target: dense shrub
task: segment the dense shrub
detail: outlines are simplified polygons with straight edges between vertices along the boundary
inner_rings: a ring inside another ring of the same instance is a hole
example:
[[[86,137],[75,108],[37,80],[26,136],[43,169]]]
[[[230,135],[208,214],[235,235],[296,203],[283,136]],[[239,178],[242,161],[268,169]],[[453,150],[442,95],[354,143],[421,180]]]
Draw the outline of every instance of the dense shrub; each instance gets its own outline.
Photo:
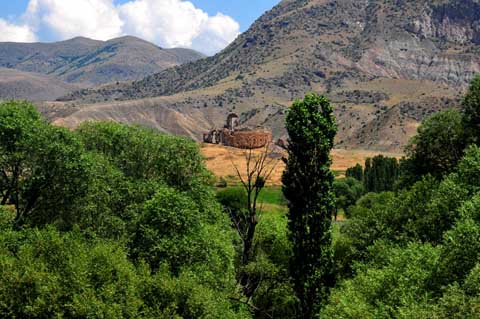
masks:
[[[128,261],[126,253],[122,248],[114,244],[93,240],[85,240],[79,232],[71,232],[63,235],[52,229],[41,231],[26,230],[21,232],[9,231],[0,233],[0,316],[6,318],[50,318],[55,317],[112,318],[137,318],[142,302],[136,287],[141,281],[133,264]]]
[[[381,252],[370,262],[360,267],[356,276],[352,279],[346,280],[333,291],[328,305],[320,315],[326,318],[358,319],[375,318],[401,318],[404,310],[429,301],[431,296],[428,288],[430,276],[439,257],[439,250],[429,245],[411,244],[405,248],[401,248],[385,246],[383,242],[378,242],[376,247],[372,248],[377,252]]]
[[[440,179],[453,171],[464,154],[464,150],[467,144],[465,136],[464,127],[462,124],[462,115],[456,110],[448,110],[439,112],[426,119],[418,129],[417,135],[412,138],[406,148],[407,158],[403,159],[401,165],[401,174],[399,186],[403,187],[407,187],[424,176],[428,174]]]
[[[364,188],[361,182],[354,178],[344,178],[342,179],[338,179],[334,181],[333,186],[334,194],[335,192],[337,210],[342,209],[345,213],[348,218],[350,214],[349,208],[354,205],[359,198],[365,193]]]
[[[186,138],[160,134],[152,129],[136,126],[128,126],[110,122],[88,122],[81,125],[77,131],[87,150],[98,152],[105,155],[116,166],[122,170],[126,177],[138,180],[160,181],[181,191],[187,191],[199,183],[211,183],[211,175],[206,169],[203,163],[203,159],[197,144]]]

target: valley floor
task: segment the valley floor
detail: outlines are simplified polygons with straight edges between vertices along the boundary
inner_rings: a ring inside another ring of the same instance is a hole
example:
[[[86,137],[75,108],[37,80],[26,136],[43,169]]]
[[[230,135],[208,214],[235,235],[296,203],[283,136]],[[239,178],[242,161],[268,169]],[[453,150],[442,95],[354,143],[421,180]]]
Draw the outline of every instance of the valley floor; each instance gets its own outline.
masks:
[[[245,172],[245,151],[240,149],[211,144],[202,144],[201,149],[206,161],[207,168],[218,178],[222,178],[226,180],[228,184],[238,184],[239,181],[235,170],[235,166],[239,167],[240,172]],[[356,150],[334,149],[332,152],[333,163],[331,168],[336,172],[338,176],[342,176],[345,172],[347,168],[354,166],[358,163],[363,165],[366,158],[373,157],[380,154],[390,157],[400,158],[404,154],[396,153],[388,153],[375,151],[361,150]],[[286,156],[286,152],[277,147],[272,155],[272,165],[275,165],[274,171],[268,185],[281,185],[281,178],[284,168],[284,164],[282,160],[282,156]]]

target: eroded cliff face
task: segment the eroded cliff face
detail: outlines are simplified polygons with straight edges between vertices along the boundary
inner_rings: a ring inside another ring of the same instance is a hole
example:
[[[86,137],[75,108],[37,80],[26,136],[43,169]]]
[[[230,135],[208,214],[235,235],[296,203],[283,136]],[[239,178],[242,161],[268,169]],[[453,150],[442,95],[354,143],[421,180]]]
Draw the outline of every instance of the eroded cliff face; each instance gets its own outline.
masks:
[[[457,86],[465,86],[480,69],[480,63],[478,46],[480,38],[480,4],[473,0],[443,1],[423,1],[397,1],[395,5],[390,5],[386,2],[372,0],[366,10],[368,14],[364,23],[367,26],[356,41],[364,51],[356,53],[361,57],[356,66],[365,73],[382,77],[412,79],[423,79],[446,83]]]

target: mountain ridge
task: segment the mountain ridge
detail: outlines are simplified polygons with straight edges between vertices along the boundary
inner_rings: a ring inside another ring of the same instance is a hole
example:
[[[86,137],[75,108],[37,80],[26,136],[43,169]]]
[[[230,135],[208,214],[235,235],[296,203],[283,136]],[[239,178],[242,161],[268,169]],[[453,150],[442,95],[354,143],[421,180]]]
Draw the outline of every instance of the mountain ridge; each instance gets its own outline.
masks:
[[[205,57],[202,53],[187,49],[163,49],[147,41],[131,36],[126,36],[105,41],[94,40],[83,37],[78,37],[68,40],[50,43],[16,43],[8,42],[0,43],[0,67],[15,69],[26,72],[33,72],[55,77],[66,82],[87,86],[96,86],[112,82],[138,80],[148,75],[182,63],[188,62]]]
[[[473,0],[448,0],[426,1],[383,0],[355,1],[303,0],[299,1],[283,1],[262,16],[230,45],[217,55],[165,70],[138,81],[108,85],[96,90],[81,90],[60,99],[66,103],[84,104],[93,110],[97,102],[110,101],[110,113],[115,111],[115,103],[121,103],[124,110],[129,103],[138,105],[139,101],[157,101],[159,108],[178,112],[187,117],[193,116],[200,124],[190,132],[199,139],[206,126],[220,127],[229,112],[237,112],[246,125],[270,127],[276,138],[285,137],[284,114],[292,100],[312,91],[326,94],[334,101],[339,127],[337,147],[370,149],[399,152],[422,120],[434,111],[458,106],[459,97],[475,73],[480,73],[480,2]],[[172,128],[172,123],[157,122],[153,125],[161,129]],[[75,113],[69,116],[74,124]],[[115,114],[116,119],[122,118],[122,114]],[[106,112],[102,118],[110,118]],[[184,125],[179,122],[177,130]]]

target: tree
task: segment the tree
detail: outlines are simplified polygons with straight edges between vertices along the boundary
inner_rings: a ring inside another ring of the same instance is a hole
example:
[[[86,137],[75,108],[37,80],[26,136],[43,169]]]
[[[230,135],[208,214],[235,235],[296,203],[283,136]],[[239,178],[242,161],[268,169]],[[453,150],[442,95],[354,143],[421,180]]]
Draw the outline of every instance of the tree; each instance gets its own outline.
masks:
[[[409,316],[404,313],[410,308],[415,309],[416,304],[432,303],[429,288],[430,278],[432,271],[435,267],[439,256],[439,249],[428,244],[409,243],[405,248],[399,248],[379,240],[373,248],[377,253],[374,260],[369,263],[358,265],[357,274],[354,278],[346,280],[338,287],[333,290],[329,304],[321,311],[320,318],[343,318],[367,319],[380,318],[384,319],[391,318],[431,318],[422,316],[415,312]]]
[[[398,178],[399,170],[399,166],[398,162],[396,158],[392,158],[386,157],[382,155],[379,155],[372,158],[367,158],[365,163],[365,167],[363,180],[365,189],[368,192],[376,192],[393,191],[395,183]]]
[[[246,267],[252,261],[253,253],[252,248],[253,248],[255,232],[258,221],[258,208],[257,204],[259,195],[275,168],[276,159],[271,156],[272,152],[270,148],[270,144],[266,144],[262,150],[256,150],[249,148],[244,151],[245,167],[244,173],[235,163],[232,158],[232,163],[244,189],[246,202],[246,206],[244,210],[237,210],[235,215],[231,213],[231,218],[239,235],[242,242],[241,261],[241,267]],[[259,284],[251,281],[246,271],[240,270],[239,281],[243,288],[244,295],[249,298],[253,295]]]
[[[39,134],[44,125],[43,121],[41,120],[40,115],[31,104],[24,102],[16,102],[12,101],[0,104],[0,146],[1,168],[0,183],[1,205],[5,205],[14,195],[13,193],[20,189],[19,181],[23,164],[28,158],[33,148],[33,140],[35,136]]]
[[[363,168],[360,164],[356,164],[356,166],[348,168],[346,171],[345,175],[348,179],[348,177],[354,178],[357,180],[361,182],[363,181],[363,175],[364,173]]]
[[[139,217],[134,237],[131,246],[133,254],[136,258],[140,258],[148,262],[151,268],[156,271],[163,264],[168,264],[169,268],[174,274],[178,274],[182,267],[189,266],[203,265],[214,272],[220,272],[229,269],[233,260],[233,251],[231,245],[226,245],[232,238],[233,232],[229,231],[228,219],[222,216],[221,212],[213,210],[207,213],[200,210],[198,205],[188,194],[179,192],[174,189],[166,187],[160,187],[153,198],[145,203],[142,213]],[[217,278],[223,278],[219,274]]]
[[[0,191],[2,204],[10,203],[15,206],[16,214],[14,222],[18,228],[26,224],[34,226],[47,224],[55,221],[60,226],[67,228],[71,227],[81,215],[83,202],[81,201],[88,193],[92,163],[84,151],[83,146],[76,136],[67,129],[51,126],[42,120],[39,114],[32,105],[26,102],[8,102],[0,105]]]
[[[187,138],[162,134],[152,129],[139,126],[126,125],[110,122],[88,122],[81,125],[77,131],[87,150],[100,153],[107,157],[110,161],[122,171],[127,178],[138,181],[161,182],[182,191],[188,191],[200,184],[210,184],[211,173],[206,170],[198,144]]]
[[[401,164],[403,167],[402,174],[410,175],[417,180],[426,174],[430,174],[436,178],[440,178],[452,172],[463,155],[466,144],[465,140],[461,114],[455,110],[446,110],[435,114],[425,120],[417,131],[417,135],[411,139],[406,149],[408,163]]]
[[[462,120],[466,133],[467,142],[477,144],[480,142],[480,75],[477,75],[472,82],[467,93],[464,97],[462,103],[462,111],[463,113]]]
[[[334,181],[333,186],[334,191],[336,199],[337,210],[340,209],[344,210],[345,214],[349,217],[349,212],[348,210],[350,206],[355,205],[356,201],[362,196],[364,192],[364,188],[361,182],[354,178],[344,178],[342,179],[338,179]],[[337,213],[335,213],[335,221],[337,218]]]
[[[332,215],[335,209],[335,200],[332,185],[335,177],[330,169],[331,161],[330,152],[333,147],[334,140],[337,130],[335,119],[330,102],[326,97],[313,94],[308,94],[303,101],[296,101],[287,113],[286,126],[289,135],[288,156],[286,163],[286,168],[282,178],[284,196],[288,201],[288,226],[293,249],[290,271],[294,283],[295,291],[300,303],[301,318],[312,318],[327,297],[329,289],[334,283],[331,243],[331,223]]]
[[[141,284],[141,279],[137,274],[135,267],[127,258],[127,254],[121,246],[113,243],[85,239],[80,232],[75,231],[64,233],[59,233],[51,227],[40,230],[27,229],[20,231],[5,231],[0,234],[0,301],[0,317],[5,318],[137,318],[142,317],[142,302],[137,289]]]

